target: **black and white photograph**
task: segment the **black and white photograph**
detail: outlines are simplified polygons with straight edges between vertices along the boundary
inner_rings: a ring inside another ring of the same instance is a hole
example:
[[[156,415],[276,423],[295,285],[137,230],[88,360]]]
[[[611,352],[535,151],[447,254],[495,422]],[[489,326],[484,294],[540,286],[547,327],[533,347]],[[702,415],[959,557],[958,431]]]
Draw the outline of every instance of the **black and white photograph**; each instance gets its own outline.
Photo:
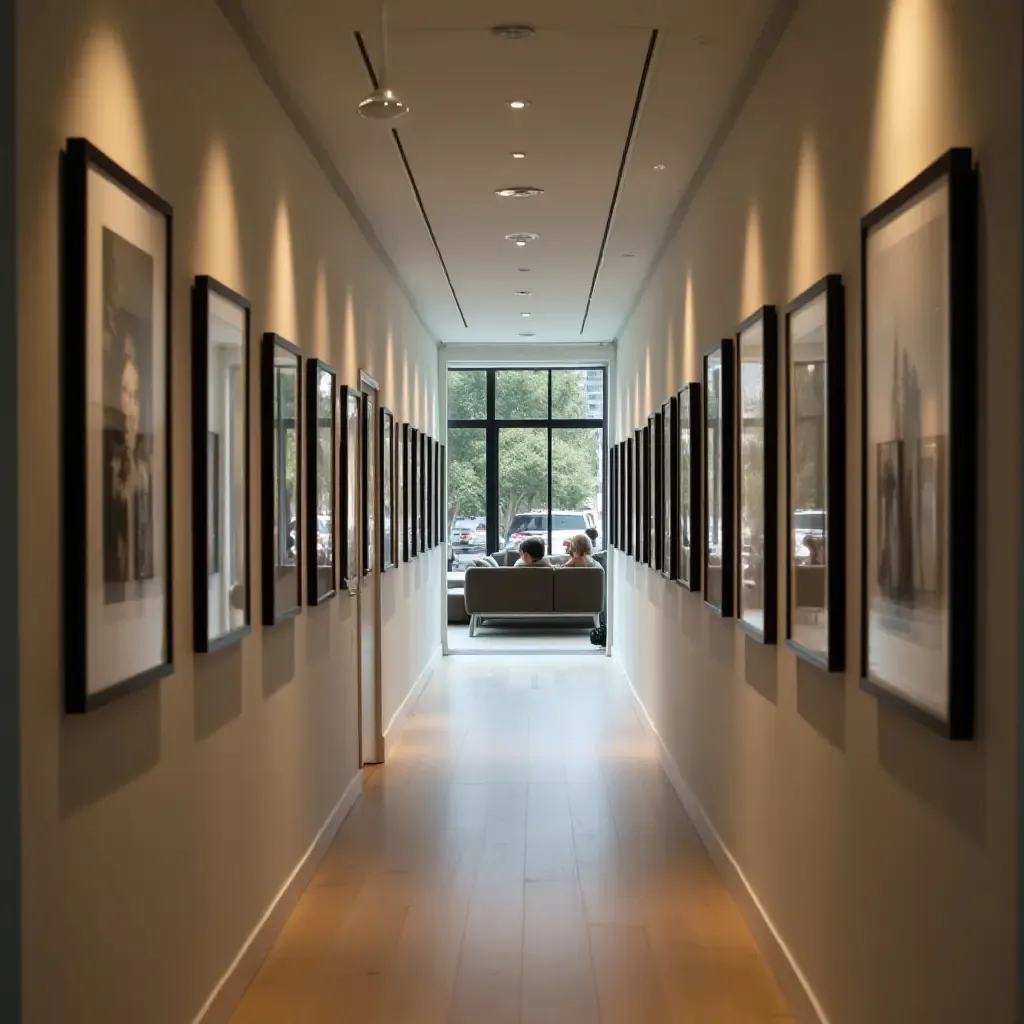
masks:
[[[973,729],[976,411],[975,240],[976,213],[974,172],[968,150],[953,150],[862,220],[864,309],[864,589],[863,684],[866,689],[950,738],[967,738]]]
[[[623,444],[625,455],[624,470],[622,483],[624,520],[623,525],[625,537],[624,552],[633,556],[635,544],[635,531],[636,527],[634,506],[635,502],[635,467],[634,438],[628,438]]]
[[[261,417],[262,465],[261,484],[263,529],[262,556],[263,624],[272,626],[295,617],[301,612],[301,577],[302,525],[300,513],[302,410],[302,357],[299,348],[276,334],[268,333],[263,338],[261,382]]]
[[[702,564],[704,599],[707,606],[725,618],[733,615],[735,523],[734,494],[735,435],[734,430],[735,377],[732,339],[724,339],[704,355],[703,366],[704,426]]]
[[[678,574],[678,545],[675,538],[678,516],[677,510],[678,484],[678,406],[677,398],[673,397],[663,403],[661,414],[661,572],[666,579],[675,579]]]
[[[683,386],[676,396],[677,418],[677,510],[677,583],[691,591],[701,591],[702,563],[696,544],[701,535],[702,453],[702,418],[701,385],[694,381]]]
[[[765,305],[738,327],[736,342],[738,369],[739,469],[737,477],[739,521],[739,577],[737,583],[737,622],[741,629],[760,642],[771,644],[776,643],[777,625],[777,321],[775,307]]]
[[[344,542],[340,547],[341,563],[339,567],[340,577],[350,596],[357,595],[359,580],[359,540],[360,532],[359,493],[361,430],[361,398],[359,390],[343,385],[340,389],[340,406],[343,419],[341,430],[341,522],[344,532]]]
[[[395,541],[396,537],[394,504],[395,486],[394,416],[388,409],[382,407],[380,411],[380,476],[381,510],[380,514],[381,554],[381,568],[384,573],[396,566]]]
[[[801,658],[829,672],[842,672],[845,664],[845,478],[846,474],[844,303],[843,284],[838,275],[828,275],[791,302],[786,312],[787,482],[786,521],[787,578],[786,643]]]
[[[416,557],[415,490],[416,429],[408,423],[404,423],[401,430],[402,484],[400,491],[402,525],[401,538],[402,560],[407,563]]]
[[[661,454],[662,433],[660,413],[653,413],[648,417],[647,436],[647,486],[649,515],[648,524],[648,556],[647,565],[660,572],[661,566],[662,514],[661,491],[661,475],[662,467]]]
[[[213,653],[243,639],[251,630],[249,588],[249,398],[248,369],[250,302],[210,277],[198,277],[193,285],[192,300],[193,358],[192,362],[193,468],[193,599],[194,649],[200,653]]]
[[[65,330],[63,360],[65,380],[65,694],[67,711],[82,713],[171,673],[170,364],[169,353],[171,208],[166,202],[82,138],[68,141],[63,170]]]
[[[377,500],[377,398],[374,392],[362,392],[362,443],[361,456],[362,478],[362,575],[367,576],[373,573],[376,564],[378,519]]]
[[[417,503],[416,507],[417,525],[417,553],[425,553],[427,549],[427,492],[428,480],[427,453],[427,436],[421,431],[417,436],[416,479],[416,493]]]
[[[423,437],[425,471],[424,476],[424,549],[429,551],[434,545],[434,477],[435,469],[433,457],[433,439],[428,436]]]
[[[644,563],[647,558],[647,547],[649,543],[649,534],[647,528],[647,498],[646,481],[647,447],[645,441],[645,428],[637,428],[634,432],[634,482],[635,494],[634,498],[635,508],[634,556],[637,562]]]
[[[334,369],[319,359],[309,359],[306,364],[307,391],[306,400],[306,560],[307,604],[317,606],[336,596],[337,589],[335,536],[336,532],[335,515],[337,484],[336,474],[337,406],[336,396],[337,376]]]

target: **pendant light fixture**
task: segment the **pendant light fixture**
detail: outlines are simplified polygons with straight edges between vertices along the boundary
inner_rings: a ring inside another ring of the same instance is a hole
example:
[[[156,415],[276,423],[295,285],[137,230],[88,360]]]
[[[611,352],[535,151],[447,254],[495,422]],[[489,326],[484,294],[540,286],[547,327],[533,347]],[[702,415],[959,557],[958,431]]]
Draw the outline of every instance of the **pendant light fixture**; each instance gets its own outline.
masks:
[[[367,119],[384,121],[397,119],[408,112],[409,108],[387,84],[388,66],[388,45],[386,4],[381,3],[381,61],[377,87],[358,105],[359,114]]]

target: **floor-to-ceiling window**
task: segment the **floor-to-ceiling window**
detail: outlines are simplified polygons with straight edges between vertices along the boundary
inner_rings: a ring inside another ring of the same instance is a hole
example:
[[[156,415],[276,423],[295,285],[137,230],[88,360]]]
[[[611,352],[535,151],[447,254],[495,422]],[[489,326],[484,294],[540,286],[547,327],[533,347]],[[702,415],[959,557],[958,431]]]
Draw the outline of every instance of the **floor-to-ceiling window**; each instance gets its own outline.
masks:
[[[453,369],[448,371],[448,511],[450,568],[461,569],[480,554],[518,547],[527,536],[541,537],[549,551],[561,552],[565,539],[593,527],[599,532],[599,545],[604,547],[604,436],[606,416],[606,379],[603,367],[536,369]]]

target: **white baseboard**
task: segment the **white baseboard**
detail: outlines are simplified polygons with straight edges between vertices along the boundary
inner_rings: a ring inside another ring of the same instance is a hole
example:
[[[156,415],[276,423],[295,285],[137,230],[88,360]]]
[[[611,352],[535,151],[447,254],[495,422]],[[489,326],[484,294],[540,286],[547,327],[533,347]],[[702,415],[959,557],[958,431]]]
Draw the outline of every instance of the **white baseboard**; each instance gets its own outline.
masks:
[[[796,1019],[804,1024],[830,1024],[825,1011],[792,953],[784,941],[736,859],[726,845],[696,796],[683,778],[678,766],[635,688],[620,655],[616,652],[613,658],[622,672],[635,703],[642,726],[656,742],[660,763],[716,866],[736,900],[767,962],[774,973]]]
[[[362,773],[357,771],[310,846],[290,875],[195,1018],[192,1024],[226,1024],[267,955],[299,898],[308,885],[340,826],[362,793]]]
[[[393,715],[384,731],[384,739],[385,757],[401,736],[405,721],[433,673],[437,662],[444,652],[440,644],[431,656],[423,670]]]

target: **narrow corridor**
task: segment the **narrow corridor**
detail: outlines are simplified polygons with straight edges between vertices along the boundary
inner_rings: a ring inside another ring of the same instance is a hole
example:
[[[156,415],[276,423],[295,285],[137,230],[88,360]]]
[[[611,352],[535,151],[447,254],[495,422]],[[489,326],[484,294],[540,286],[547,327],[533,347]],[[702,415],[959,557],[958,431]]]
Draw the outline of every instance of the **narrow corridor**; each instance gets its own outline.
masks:
[[[658,763],[655,749],[639,723],[623,678],[608,659],[558,657],[447,658],[423,694],[388,765],[369,773],[366,788],[233,1018],[233,1024],[631,1024],[781,1024],[792,1020],[776,983]]]

